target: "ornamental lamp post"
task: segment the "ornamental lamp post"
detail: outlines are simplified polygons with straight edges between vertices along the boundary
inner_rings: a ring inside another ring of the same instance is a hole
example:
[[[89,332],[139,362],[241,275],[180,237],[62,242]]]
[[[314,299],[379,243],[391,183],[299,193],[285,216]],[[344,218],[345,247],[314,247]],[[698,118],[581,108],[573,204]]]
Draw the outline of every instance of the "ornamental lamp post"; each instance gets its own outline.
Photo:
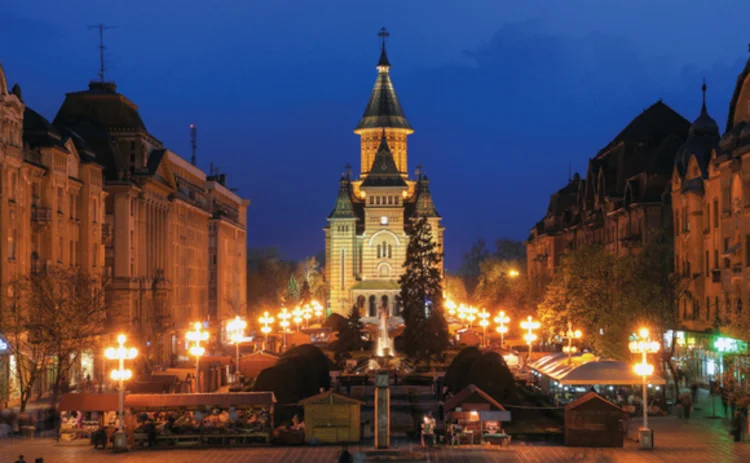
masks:
[[[196,373],[195,377],[196,389],[196,393],[200,393],[200,378],[199,363],[200,357],[204,355],[205,349],[200,343],[209,339],[209,332],[201,330],[202,326],[200,322],[196,322],[194,325],[195,330],[186,332],[186,338],[189,342],[193,342],[193,344],[189,349],[189,353],[196,358]]]
[[[306,329],[309,328],[309,321],[312,316],[313,311],[312,307],[308,304],[306,304],[303,309],[303,315],[302,315],[305,322],[305,325]]]
[[[648,328],[641,328],[634,340],[629,343],[629,348],[631,352],[642,356],[641,363],[634,365],[634,370],[638,375],[642,377],[642,402],[641,406],[643,411],[643,425],[639,430],[640,449],[653,449],[653,430],[648,429],[648,412],[647,389],[647,378],[653,374],[654,370],[654,366],[648,363],[647,355],[650,353],[657,353],[660,349],[660,344],[656,341],[651,341]]]
[[[568,322],[568,329],[564,336],[568,341],[568,345],[563,348],[563,351],[568,353],[568,364],[572,363],[572,354],[576,352],[576,347],[572,345],[573,339],[581,339],[583,334],[581,330],[573,330],[571,322]]]
[[[260,329],[264,336],[263,350],[265,350],[267,346],[268,342],[268,335],[273,329],[269,326],[274,322],[274,318],[269,316],[268,311],[265,311],[263,316],[259,317],[259,322],[265,325]]]
[[[465,321],[467,317],[468,310],[466,306],[462,303],[458,308],[458,317],[461,322],[461,326],[466,326]]]
[[[487,317],[488,319],[490,314],[483,308],[481,312],[480,311],[478,315],[480,319],[479,325],[482,327],[483,331],[483,337],[482,342],[484,347],[488,346],[487,345],[486,338],[486,330],[487,326],[491,323],[487,320]]]
[[[282,307],[281,311],[278,315],[279,320],[279,324],[282,329],[282,349],[285,349],[287,344],[287,336],[288,328],[290,325],[289,319],[292,316],[285,307]]]
[[[134,360],[138,354],[137,348],[125,348],[126,335],[122,334],[117,336],[118,348],[110,347],[105,350],[105,357],[111,360],[119,360],[118,369],[112,370],[110,377],[114,380],[119,382],[119,427],[115,435],[113,448],[117,452],[122,452],[127,451],[127,435],[124,431],[124,382],[128,380],[132,377],[132,371],[124,367],[124,360]]]
[[[318,321],[321,327],[323,326],[323,322],[322,318],[323,312],[323,308],[321,304],[316,300],[313,300],[312,303],[311,302],[314,311],[314,315],[318,318]]]
[[[231,333],[230,338],[234,343],[236,347],[236,353],[235,380],[236,382],[239,378],[240,359],[239,346],[240,343],[244,337],[244,331],[247,326],[247,322],[238,316],[236,318],[228,323],[227,328]]]
[[[510,322],[510,318],[506,315],[504,311],[500,311],[497,317],[494,318],[495,323],[497,323],[496,331],[501,335],[501,348],[504,348],[504,336],[508,331],[508,326],[504,326]]]
[[[527,362],[531,361],[532,350],[533,342],[537,339],[537,335],[533,331],[540,328],[540,323],[533,320],[532,316],[528,316],[527,320],[521,322],[521,326],[525,331],[526,329],[528,334],[524,335],[524,339],[527,343],[529,347],[528,359]]]
[[[455,303],[451,299],[447,299],[445,303],[445,307],[448,314],[453,318],[456,314],[456,309],[457,307]]]
[[[515,278],[519,276],[520,274],[520,272],[516,269],[511,269],[510,271],[509,269],[508,276],[511,278]]]
[[[293,318],[294,323],[296,324],[296,329],[298,333],[300,329],[299,325],[303,320],[302,315],[303,317],[303,312],[300,307],[296,307],[292,312]]]
[[[477,308],[473,306],[469,306],[467,310],[468,316],[467,314],[467,319],[469,323],[469,328],[473,328],[473,323],[476,319],[475,313],[479,312]]]

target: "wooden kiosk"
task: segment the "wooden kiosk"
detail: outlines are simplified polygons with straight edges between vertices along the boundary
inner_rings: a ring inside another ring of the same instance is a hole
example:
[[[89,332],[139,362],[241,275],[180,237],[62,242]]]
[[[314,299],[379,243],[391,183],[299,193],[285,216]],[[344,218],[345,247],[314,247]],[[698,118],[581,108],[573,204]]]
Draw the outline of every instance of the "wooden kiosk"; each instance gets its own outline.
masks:
[[[565,424],[564,429],[566,446],[603,447],[623,447],[624,436],[623,425],[625,414],[621,408],[594,392],[589,392],[575,401],[565,406]]]
[[[297,404],[304,407],[305,427],[305,442],[310,442],[315,439],[324,444],[349,443],[355,443],[360,441],[361,433],[361,418],[360,410],[363,402],[329,390],[302,400]]]

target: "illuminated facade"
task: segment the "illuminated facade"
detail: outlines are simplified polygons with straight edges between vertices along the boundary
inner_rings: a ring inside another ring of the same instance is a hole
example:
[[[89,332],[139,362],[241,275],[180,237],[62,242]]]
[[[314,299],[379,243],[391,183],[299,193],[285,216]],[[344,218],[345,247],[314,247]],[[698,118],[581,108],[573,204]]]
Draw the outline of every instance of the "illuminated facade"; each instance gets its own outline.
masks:
[[[245,237],[247,200],[243,200],[225,186],[225,175],[209,175],[167,148],[146,129],[135,104],[117,91],[115,84],[110,82],[91,82],[87,90],[67,94],[53,124],[75,134],[91,149],[97,163],[103,167],[103,187],[107,194],[103,218],[105,250],[103,263],[110,280],[107,294],[113,327],[130,332],[131,338],[141,345],[144,356],[158,363],[176,360],[184,348],[182,332],[190,322],[207,321],[217,328],[223,320],[234,317],[235,311],[244,310],[246,294]]]
[[[730,106],[726,129],[722,137],[715,121],[709,117],[704,103],[700,115],[693,124],[690,137],[676,161],[672,181],[672,201],[674,209],[675,235],[675,266],[690,282],[686,292],[679,302],[679,317],[687,330],[700,331],[709,330],[747,340],[747,314],[750,292],[750,205],[750,100],[750,60],[738,78]]]
[[[407,228],[410,218],[425,216],[432,227],[434,237],[442,254],[443,230],[430,193],[428,176],[418,171],[415,179],[408,178],[407,137],[414,131],[405,117],[390,78],[390,66],[384,44],[377,67],[378,75],[373,91],[362,118],[354,131],[361,137],[361,166],[359,178],[353,179],[350,172],[342,176],[335,207],[328,218],[328,224],[325,228],[327,304],[329,310],[346,316],[356,303],[362,316],[375,319],[381,307],[386,307],[391,315],[396,316],[400,313],[398,299],[399,283],[409,238]]]
[[[552,195],[545,217],[533,227],[526,242],[528,277],[530,283],[541,290],[551,280],[563,254],[569,250],[592,244],[602,245],[616,256],[623,256],[638,252],[648,242],[670,230],[672,225],[669,201],[670,181],[675,156],[688,135],[690,123],[659,100],[634,119],[605,147],[590,162],[585,180],[576,173],[566,186]]]

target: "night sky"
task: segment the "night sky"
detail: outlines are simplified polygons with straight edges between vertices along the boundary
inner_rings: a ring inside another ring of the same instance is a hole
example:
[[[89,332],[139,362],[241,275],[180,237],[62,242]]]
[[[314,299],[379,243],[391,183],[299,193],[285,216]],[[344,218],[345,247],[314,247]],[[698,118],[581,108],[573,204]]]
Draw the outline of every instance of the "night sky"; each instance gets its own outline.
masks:
[[[98,34],[86,27],[100,22],[118,27],[105,32],[109,72],[119,91],[136,103],[149,131],[174,151],[190,159],[188,124],[198,124],[198,162],[206,171],[211,160],[229,175],[229,184],[253,202],[248,214],[250,247],[277,246],[287,258],[300,258],[323,250],[325,218],[333,206],[343,165],[348,161],[359,169],[359,138],[351,132],[361,116],[375,80],[379,46],[377,30],[385,25],[391,33],[388,49],[394,83],[407,117],[416,130],[409,143],[410,170],[422,162],[431,179],[433,195],[445,226],[447,268],[457,269],[462,255],[477,237],[525,239],[531,226],[545,213],[549,194],[566,183],[569,163],[584,174],[587,160],[611,140],[628,121],[660,98],[691,121],[699,114],[701,78],[708,80],[708,110],[723,130],[735,80],[748,57],[750,1],[639,0],[614,1],[382,0],[246,0],[0,1],[0,59],[10,84],[20,82],[26,104],[52,120],[66,92],[84,89],[98,71]]]

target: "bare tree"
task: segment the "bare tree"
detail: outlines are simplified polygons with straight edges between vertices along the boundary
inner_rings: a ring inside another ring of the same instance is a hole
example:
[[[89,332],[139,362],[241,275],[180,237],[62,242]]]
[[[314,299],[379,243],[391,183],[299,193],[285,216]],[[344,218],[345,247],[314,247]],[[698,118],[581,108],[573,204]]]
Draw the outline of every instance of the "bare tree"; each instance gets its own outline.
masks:
[[[27,404],[35,383],[39,380],[44,369],[52,364],[53,374],[52,401],[55,402],[74,365],[79,362],[81,353],[93,349],[106,330],[106,307],[104,293],[106,283],[99,275],[89,274],[77,268],[56,266],[37,273],[18,277],[8,287],[8,297],[2,305],[2,328],[8,338],[11,352],[16,357],[16,379],[23,409]]]

